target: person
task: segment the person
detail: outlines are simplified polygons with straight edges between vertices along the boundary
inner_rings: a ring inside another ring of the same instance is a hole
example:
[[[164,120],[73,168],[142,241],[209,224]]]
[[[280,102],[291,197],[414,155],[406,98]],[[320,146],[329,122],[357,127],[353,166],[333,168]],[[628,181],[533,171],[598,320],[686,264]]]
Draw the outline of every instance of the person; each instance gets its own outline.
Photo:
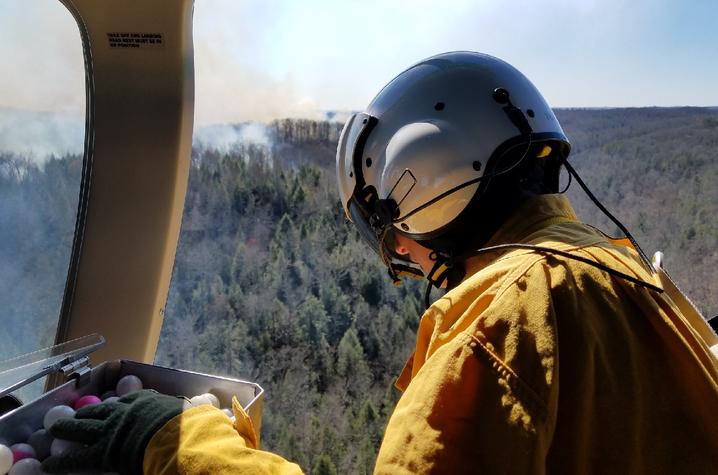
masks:
[[[552,110],[532,83],[512,66],[492,56],[470,52],[452,52],[428,58],[404,71],[383,88],[365,111],[352,116],[344,127],[337,151],[338,190],[348,218],[386,265],[391,278],[424,277],[428,280],[427,304],[433,288],[446,292],[428,306],[420,321],[415,351],[396,382],[403,393],[390,419],[376,460],[375,473],[715,473],[718,463],[718,362],[709,348],[716,336],[690,319],[684,303],[668,296],[665,277],[646,257],[621,224],[628,238],[614,239],[579,221],[558,184],[562,167],[584,188],[584,183],[567,160],[571,146]],[[94,443],[83,451],[49,459],[43,464],[47,471],[89,468],[78,454],[124,461],[103,465],[101,469],[153,473],[300,473],[300,467],[274,454],[258,450],[251,421],[235,403],[235,426],[219,411],[206,405],[184,410],[175,398],[141,392],[117,403],[117,408],[78,410],[79,419],[60,422],[51,429],[59,437]],[[135,441],[130,451],[114,433]],[[94,424],[93,438],[87,437],[89,424]]]

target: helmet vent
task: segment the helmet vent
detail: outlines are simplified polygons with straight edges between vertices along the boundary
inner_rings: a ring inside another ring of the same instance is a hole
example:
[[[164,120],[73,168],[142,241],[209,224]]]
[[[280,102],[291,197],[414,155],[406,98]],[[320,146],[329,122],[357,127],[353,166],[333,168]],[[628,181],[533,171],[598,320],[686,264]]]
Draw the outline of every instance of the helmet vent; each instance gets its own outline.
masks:
[[[493,90],[492,96],[495,101],[500,104],[507,104],[509,101],[509,94],[507,90],[503,88],[497,88]]]
[[[405,231],[409,231],[410,228],[409,227],[406,223],[401,223],[401,228]]]
[[[473,161],[472,166],[475,171],[480,171],[482,167],[482,165],[480,161]]]
[[[366,157],[365,163],[367,168],[371,167],[372,163],[372,160],[369,156],[367,159]]]
[[[444,110],[445,106],[446,105],[442,102],[438,102],[434,105],[434,109],[437,111],[441,111]]]
[[[534,118],[535,114],[533,110],[531,109],[527,109],[527,114],[530,118]]]

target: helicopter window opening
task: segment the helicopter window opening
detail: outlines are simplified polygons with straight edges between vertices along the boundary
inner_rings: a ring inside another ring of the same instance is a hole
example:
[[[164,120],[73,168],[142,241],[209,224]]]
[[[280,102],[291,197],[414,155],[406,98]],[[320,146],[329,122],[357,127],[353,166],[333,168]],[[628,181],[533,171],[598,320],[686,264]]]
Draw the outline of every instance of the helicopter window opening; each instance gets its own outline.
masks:
[[[0,336],[0,361],[53,345],[66,281],[74,234],[83,160],[85,113],[85,80],[81,38],[75,20],[60,2],[11,2],[0,16],[0,53],[4,74],[0,75],[0,270],[0,321],[4,322]],[[43,393],[43,378],[14,393],[25,402]]]

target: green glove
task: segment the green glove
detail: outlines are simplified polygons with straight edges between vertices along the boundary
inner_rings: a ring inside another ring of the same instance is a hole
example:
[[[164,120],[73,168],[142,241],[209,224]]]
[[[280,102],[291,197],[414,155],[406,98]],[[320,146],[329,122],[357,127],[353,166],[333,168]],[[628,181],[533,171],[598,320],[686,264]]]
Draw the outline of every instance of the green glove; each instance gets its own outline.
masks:
[[[77,411],[74,419],[60,419],[50,429],[50,433],[55,437],[85,444],[84,447],[69,450],[63,454],[49,457],[42,463],[43,471],[51,473],[81,471],[91,471],[118,472],[122,474],[141,474],[145,449],[153,435],[168,421],[183,411],[184,407],[189,407],[189,402],[184,398],[163,395],[151,390],[142,390],[126,396],[114,402],[86,406]]]

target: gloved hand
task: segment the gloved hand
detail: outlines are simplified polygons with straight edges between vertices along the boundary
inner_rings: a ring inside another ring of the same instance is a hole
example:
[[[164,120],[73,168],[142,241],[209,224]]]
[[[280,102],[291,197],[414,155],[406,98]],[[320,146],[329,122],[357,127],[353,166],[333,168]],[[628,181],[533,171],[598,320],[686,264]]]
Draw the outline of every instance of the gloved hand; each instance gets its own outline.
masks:
[[[168,421],[192,405],[184,398],[176,397],[160,394],[152,390],[142,390],[123,397],[119,401],[86,406],[77,411],[74,419],[60,419],[50,429],[50,433],[55,437],[85,444],[85,447],[69,450],[63,454],[47,458],[42,465],[44,471],[51,473],[81,471],[91,471],[118,472],[122,474],[141,474],[145,449],[153,435]]]

